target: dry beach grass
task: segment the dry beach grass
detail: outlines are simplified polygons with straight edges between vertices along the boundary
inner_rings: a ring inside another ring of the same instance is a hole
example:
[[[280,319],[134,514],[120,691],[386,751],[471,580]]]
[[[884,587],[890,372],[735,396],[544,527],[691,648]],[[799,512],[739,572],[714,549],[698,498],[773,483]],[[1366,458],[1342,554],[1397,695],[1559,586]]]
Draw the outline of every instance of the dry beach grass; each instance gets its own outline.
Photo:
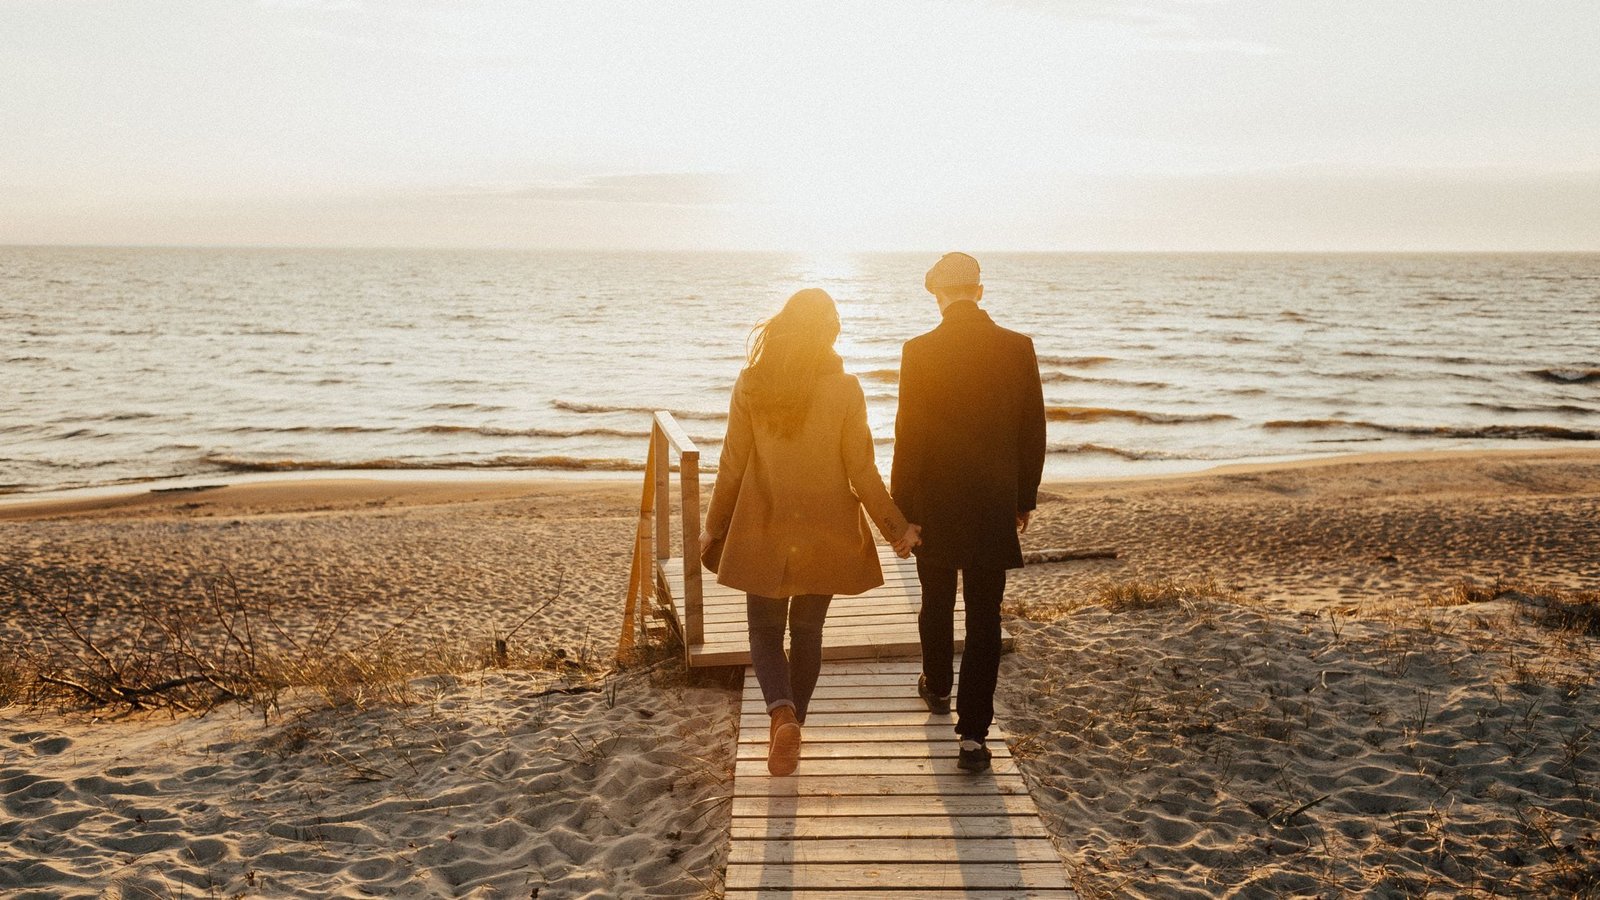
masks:
[[[22,896],[268,896],[366,892],[404,896],[713,896],[723,861],[735,693],[661,658],[612,669],[638,487],[627,483],[467,484],[354,481],[262,484],[0,510],[0,892]],[[1146,480],[1052,485],[1028,538],[1029,547],[1116,546],[1120,557],[1032,566],[1014,576],[1007,611],[1018,649],[1003,661],[1000,716],[1068,868],[1084,897],[1600,896],[1600,748],[1595,631],[1600,454],[1558,452],[1348,460]],[[204,679],[171,693],[202,716],[114,688],[228,668],[257,675],[228,694]],[[110,668],[65,626],[67,619],[112,660],[126,660],[143,626],[151,663]],[[39,682],[50,671],[102,694]],[[228,643],[248,612],[255,641]]]

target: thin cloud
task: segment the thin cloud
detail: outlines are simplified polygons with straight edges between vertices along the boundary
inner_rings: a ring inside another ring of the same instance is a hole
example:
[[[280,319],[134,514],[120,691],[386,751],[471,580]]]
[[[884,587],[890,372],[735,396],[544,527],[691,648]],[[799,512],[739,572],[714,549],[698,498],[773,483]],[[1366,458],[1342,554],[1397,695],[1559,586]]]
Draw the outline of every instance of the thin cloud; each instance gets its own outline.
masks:
[[[749,199],[750,193],[748,181],[740,176],[718,173],[645,173],[641,174],[617,174],[590,176],[574,182],[547,183],[506,189],[477,191],[474,195],[504,198],[579,203],[641,204],[688,206],[703,206],[727,204]]]

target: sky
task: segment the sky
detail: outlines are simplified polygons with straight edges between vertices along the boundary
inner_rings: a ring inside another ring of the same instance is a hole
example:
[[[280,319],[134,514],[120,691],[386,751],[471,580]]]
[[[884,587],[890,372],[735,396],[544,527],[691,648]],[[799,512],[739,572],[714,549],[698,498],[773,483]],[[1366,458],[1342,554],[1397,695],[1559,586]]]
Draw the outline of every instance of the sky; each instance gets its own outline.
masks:
[[[1364,251],[1600,250],[1600,2],[1593,0],[890,0],[879,2],[492,2],[488,0],[0,0],[0,244],[381,246],[842,251],[975,249],[980,250]]]

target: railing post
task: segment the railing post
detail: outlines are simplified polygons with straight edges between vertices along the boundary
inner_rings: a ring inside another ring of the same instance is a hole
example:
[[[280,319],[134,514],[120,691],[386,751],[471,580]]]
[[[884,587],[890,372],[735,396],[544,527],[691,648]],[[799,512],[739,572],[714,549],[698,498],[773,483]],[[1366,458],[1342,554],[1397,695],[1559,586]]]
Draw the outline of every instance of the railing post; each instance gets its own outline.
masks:
[[[648,600],[654,590],[655,578],[649,543],[653,509],[656,492],[654,483],[656,450],[653,439],[648,452],[639,516],[636,525],[627,600],[617,654],[619,660],[629,655],[636,646],[636,631],[647,631]]]
[[[652,448],[655,470],[655,554],[658,560],[670,559],[670,466],[667,437],[658,421],[652,428]]]
[[[686,643],[690,645],[702,644],[704,640],[703,615],[703,590],[700,536],[699,450],[684,450],[679,457],[679,468],[681,491],[681,517],[683,532],[683,551],[685,610],[687,625]]]

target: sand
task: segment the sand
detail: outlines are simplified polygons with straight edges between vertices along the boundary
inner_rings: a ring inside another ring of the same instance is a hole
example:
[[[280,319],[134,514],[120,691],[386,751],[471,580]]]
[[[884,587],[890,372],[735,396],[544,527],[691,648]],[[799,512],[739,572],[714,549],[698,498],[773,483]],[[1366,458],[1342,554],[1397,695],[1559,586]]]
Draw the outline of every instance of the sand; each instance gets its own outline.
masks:
[[[1600,452],[1557,451],[1365,457],[1145,479],[1050,484],[1024,546],[1115,546],[1119,558],[1038,565],[1013,575],[1006,613],[1018,647],[1003,663],[999,716],[1079,891],[1090,897],[1565,895],[1600,882],[1595,638],[1540,626],[1514,596],[1457,606],[1427,605],[1462,579],[1600,588]],[[315,635],[333,624],[351,641],[392,629],[412,648],[443,641],[479,645],[533,613],[513,642],[532,666],[415,678],[403,693],[333,710],[306,691],[267,711],[228,704],[202,717],[0,707],[0,894],[26,896],[332,895],[473,896],[704,896],[715,892],[726,851],[728,748],[738,696],[665,660],[635,671],[610,672],[639,490],[632,482],[474,483],[344,480],[264,482],[204,490],[0,506],[0,572],[9,577],[0,641],[15,642],[43,596],[71,603],[99,639],[116,640],[140,596],[180,609],[202,603],[195,573],[229,571],[247,602],[270,605],[288,634]],[[1164,578],[1210,582],[1219,598],[1117,613],[1086,603],[1104,583]]]
[[[552,693],[549,677],[509,671],[413,681],[411,704],[359,710],[308,709],[264,727],[260,719],[235,706],[200,718],[101,723],[30,714],[5,716],[0,754],[0,893],[8,897],[346,896],[591,897],[696,896],[721,863],[726,821],[706,813],[730,776],[733,720],[724,692],[657,683],[646,672],[626,675],[570,693]]]

